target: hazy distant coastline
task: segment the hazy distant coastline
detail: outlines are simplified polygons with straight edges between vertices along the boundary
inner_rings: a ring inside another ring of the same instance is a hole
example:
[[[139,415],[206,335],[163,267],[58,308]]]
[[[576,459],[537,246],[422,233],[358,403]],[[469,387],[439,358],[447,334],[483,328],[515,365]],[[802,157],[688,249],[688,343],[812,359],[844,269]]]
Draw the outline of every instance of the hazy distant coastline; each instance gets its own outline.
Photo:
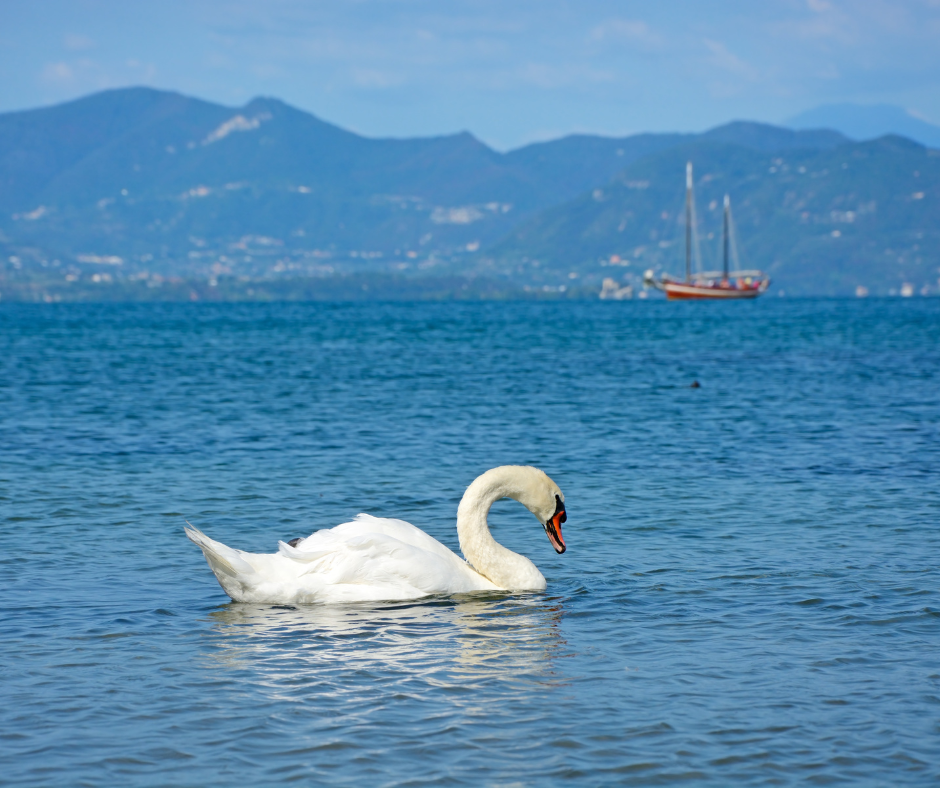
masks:
[[[595,287],[544,286],[528,287],[479,277],[445,276],[408,277],[381,273],[365,273],[316,277],[291,277],[280,279],[260,279],[225,277],[211,279],[151,276],[146,279],[130,279],[112,278],[95,280],[94,276],[70,282],[41,279],[6,280],[0,290],[0,303],[101,303],[194,302],[299,302],[323,301],[336,302],[381,301],[579,300],[599,298]]]
[[[258,99],[235,109],[145,87],[107,91],[59,106],[0,115],[0,300],[203,300],[598,297],[601,292],[639,295],[646,268],[679,271],[684,162],[695,161],[705,263],[716,251],[717,207],[724,192],[733,195],[744,260],[774,277],[772,295],[937,295],[940,287],[940,153],[897,135],[857,143],[832,130],[795,130],[755,123],[735,122],[701,134],[642,134],[618,139],[580,134],[499,154],[468,134],[405,140],[363,138],[273,99]]]

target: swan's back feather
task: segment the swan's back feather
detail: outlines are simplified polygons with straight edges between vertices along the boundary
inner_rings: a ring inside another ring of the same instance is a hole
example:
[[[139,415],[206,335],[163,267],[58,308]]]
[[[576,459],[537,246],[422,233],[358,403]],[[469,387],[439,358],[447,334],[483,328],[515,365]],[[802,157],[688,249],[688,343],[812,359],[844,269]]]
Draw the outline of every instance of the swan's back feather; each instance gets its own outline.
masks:
[[[399,541],[427,551],[445,559],[458,558],[452,551],[424,531],[405,521],[391,518],[381,518],[360,512],[353,521],[339,525],[333,528],[320,530],[298,543],[297,550],[308,551],[319,549],[321,543],[325,540],[331,541],[337,538],[350,539],[359,536],[381,534],[392,537]]]
[[[277,553],[268,555],[244,553],[212,540],[196,529],[187,529],[187,534],[203,551],[211,568],[225,591],[236,601],[273,603],[342,602],[412,599],[432,594],[449,594],[498,588],[437,540],[405,521],[360,514],[354,521],[331,528],[320,530],[298,543],[296,548],[280,541]]]

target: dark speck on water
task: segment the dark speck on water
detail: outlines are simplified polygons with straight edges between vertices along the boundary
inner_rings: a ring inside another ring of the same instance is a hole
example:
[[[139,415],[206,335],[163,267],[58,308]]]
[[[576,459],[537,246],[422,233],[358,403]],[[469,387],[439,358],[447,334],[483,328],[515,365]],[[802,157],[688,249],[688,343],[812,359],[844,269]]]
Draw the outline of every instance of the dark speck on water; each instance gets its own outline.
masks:
[[[940,785],[940,484],[940,300],[764,301],[751,304],[583,303],[288,305],[0,305],[0,677],[0,782],[12,785],[384,786],[707,785]],[[245,550],[275,552],[278,541],[347,521],[359,511],[407,519],[456,549],[455,509],[466,485],[487,467],[531,463],[546,470],[565,492],[567,554],[556,556],[538,523],[514,501],[499,502],[490,517],[496,538],[535,561],[549,581],[545,594],[484,594],[401,603],[320,607],[242,605],[229,602],[183,530],[185,518],[214,538]],[[692,396],[675,381],[707,380],[708,398]]]

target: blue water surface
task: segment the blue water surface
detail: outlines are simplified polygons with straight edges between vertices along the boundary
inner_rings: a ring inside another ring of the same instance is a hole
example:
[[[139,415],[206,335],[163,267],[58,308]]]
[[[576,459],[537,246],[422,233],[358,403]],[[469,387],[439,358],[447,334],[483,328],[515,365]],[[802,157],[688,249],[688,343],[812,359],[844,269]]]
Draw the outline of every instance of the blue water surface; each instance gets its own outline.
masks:
[[[798,301],[768,299],[746,304],[595,303],[136,305],[0,305],[0,783],[15,785],[109,785],[252,786],[283,784],[406,786],[675,785],[938,785],[940,776],[940,300]],[[532,558],[549,580],[545,594],[464,596],[401,603],[293,608],[230,603],[183,530],[184,519],[231,546],[268,553],[282,540],[347,521],[359,511],[408,519],[456,550],[455,511],[462,492],[478,473],[506,463],[538,465],[566,492],[568,553],[556,555],[533,517],[513,500],[495,505],[490,521],[497,539]]]

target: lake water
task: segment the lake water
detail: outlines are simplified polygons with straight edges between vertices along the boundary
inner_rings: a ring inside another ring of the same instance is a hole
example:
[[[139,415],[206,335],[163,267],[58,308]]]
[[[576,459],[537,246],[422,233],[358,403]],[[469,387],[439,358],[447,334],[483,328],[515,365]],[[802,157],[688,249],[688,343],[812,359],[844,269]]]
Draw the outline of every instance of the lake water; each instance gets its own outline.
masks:
[[[272,785],[281,783],[394,786],[665,785],[938,785],[940,770],[940,300],[794,301],[768,298],[751,304],[579,303],[0,306],[0,783],[15,785]],[[269,553],[283,540],[346,521],[360,511],[410,520],[456,550],[455,510],[463,490],[482,470],[509,463],[541,466],[566,492],[568,553],[558,557],[532,516],[512,500],[495,505],[490,521],[496,538],[533,559],[549,581],[545,594],[468,596],[389,604],[294,608],[231,604],[183,531],[184,519],[229,545]]]

